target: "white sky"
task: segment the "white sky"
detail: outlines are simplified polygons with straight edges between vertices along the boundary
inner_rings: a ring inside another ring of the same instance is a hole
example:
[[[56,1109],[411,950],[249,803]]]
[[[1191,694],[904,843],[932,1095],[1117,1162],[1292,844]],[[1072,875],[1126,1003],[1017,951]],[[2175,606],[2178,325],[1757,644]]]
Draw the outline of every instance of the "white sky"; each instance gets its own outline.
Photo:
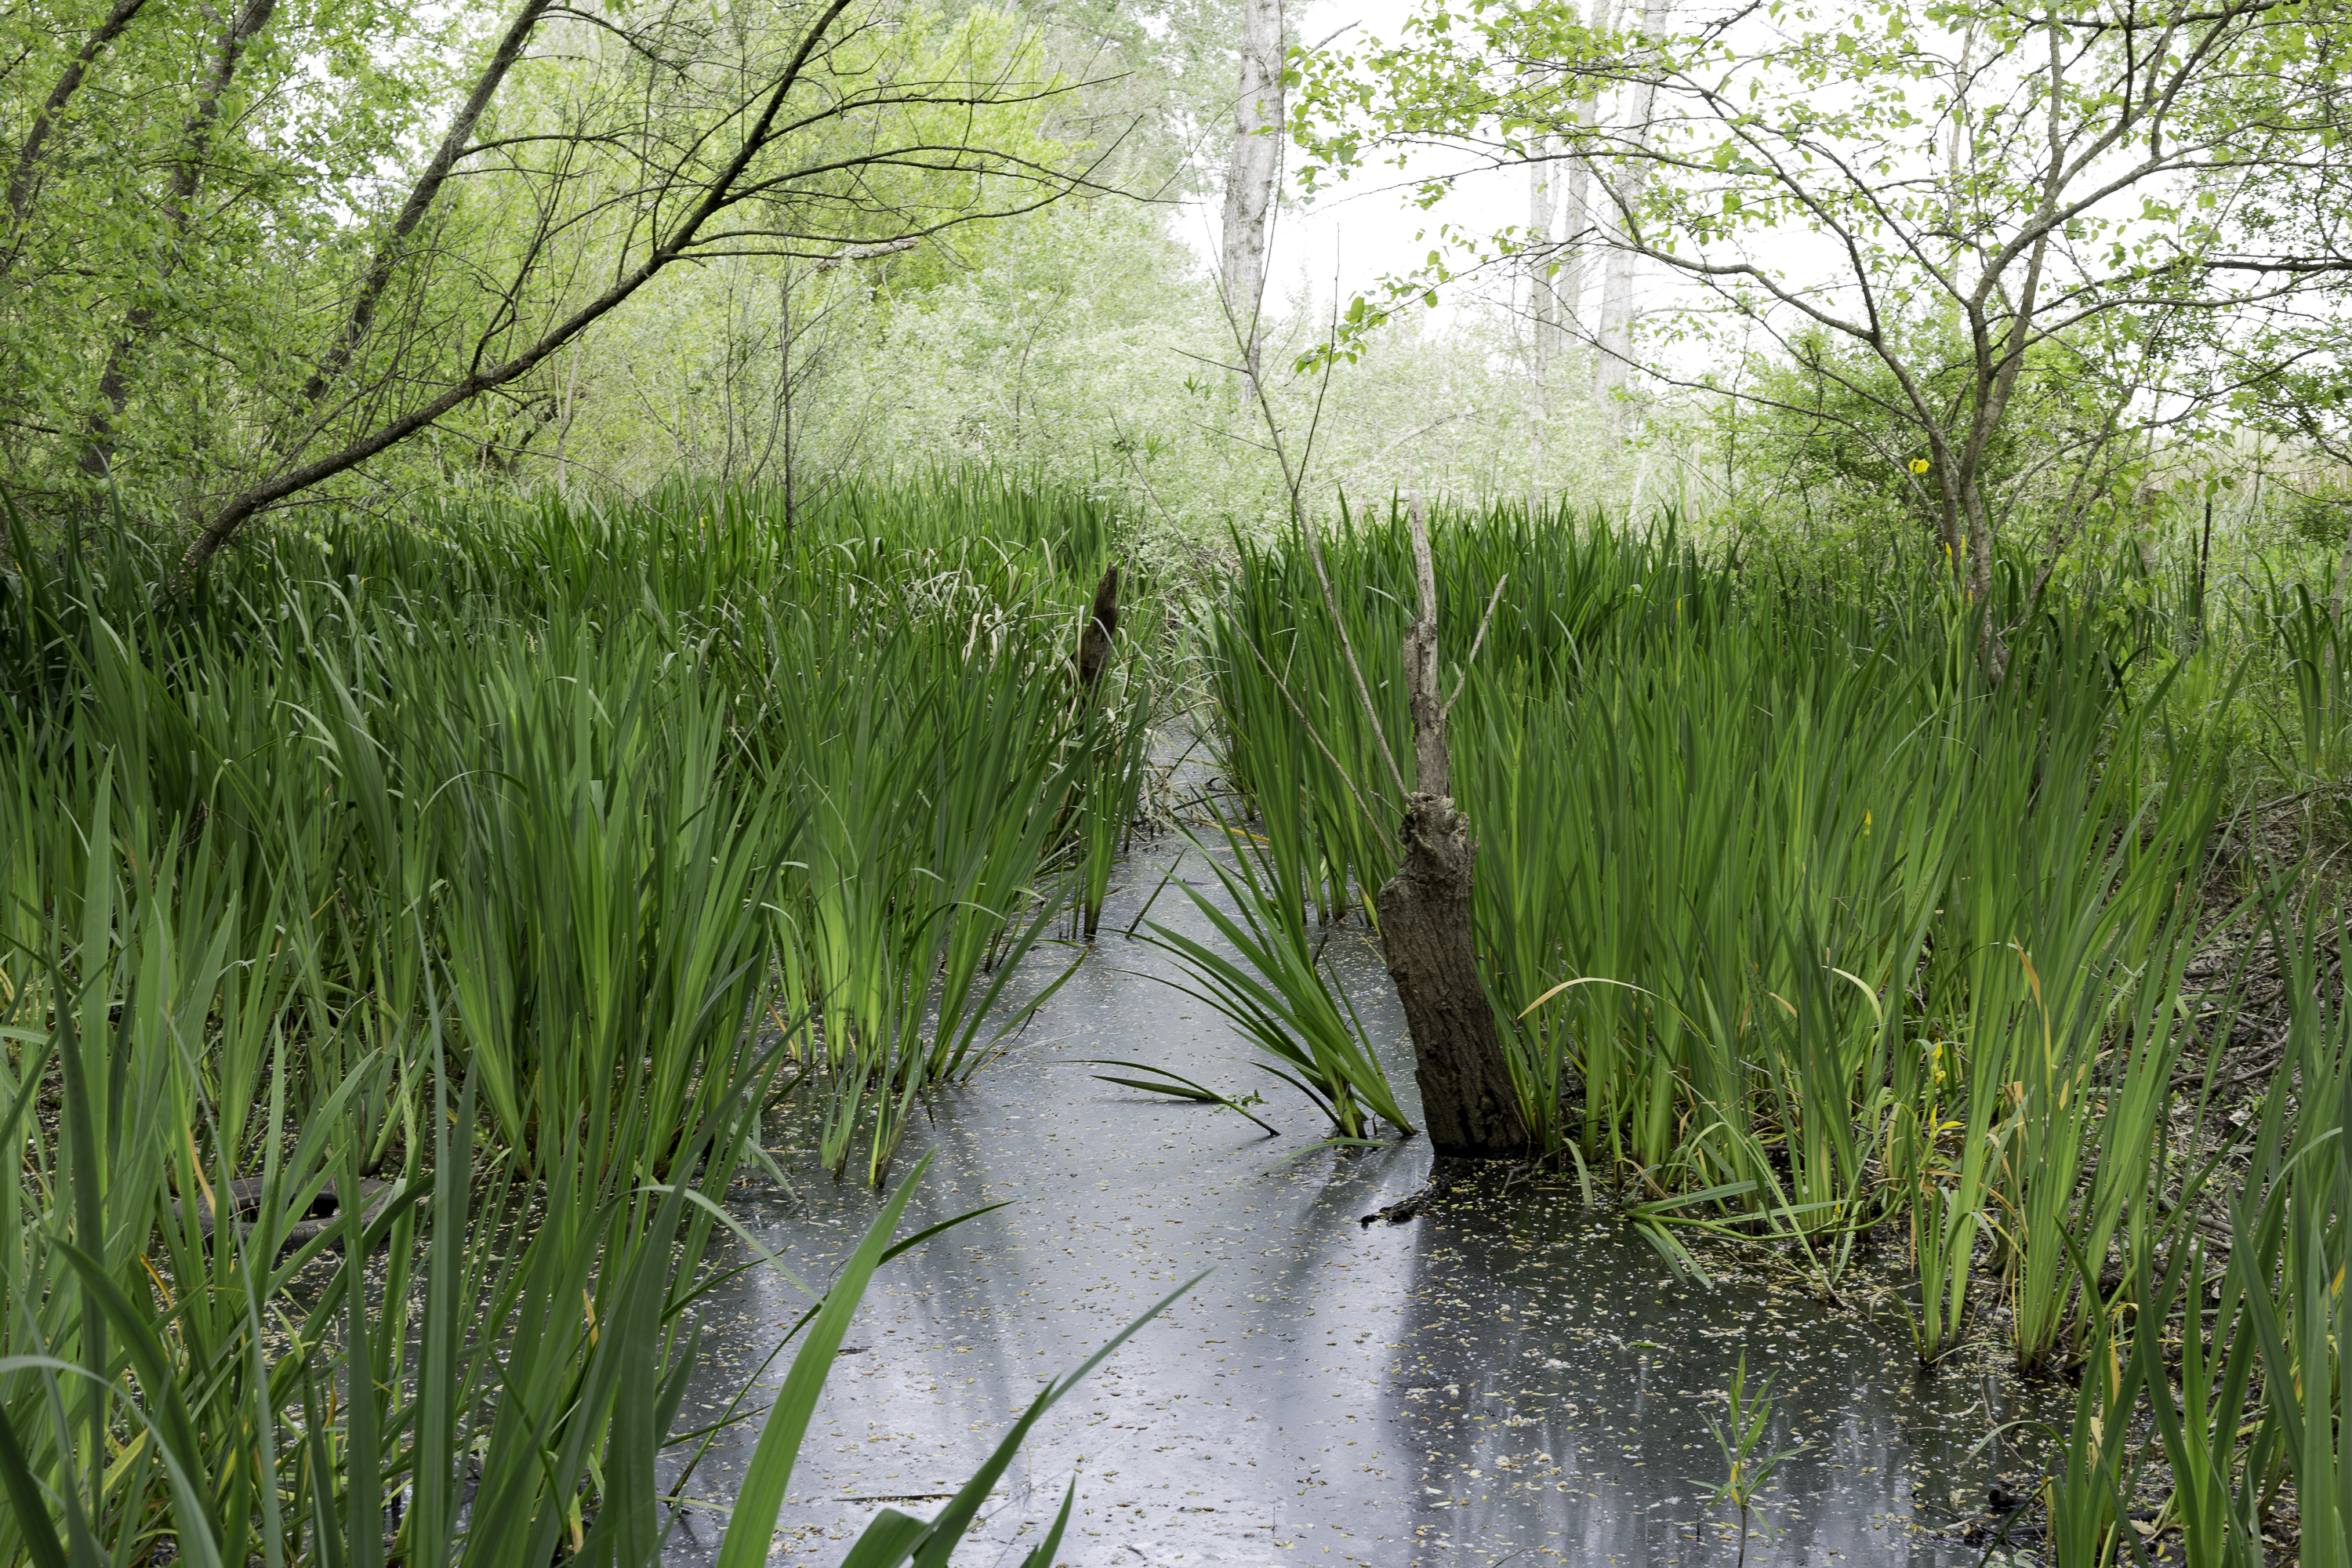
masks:
[[[1414,242],[1416,235],[1450,222],[1479,233],[1528,220],[1528,176],[1523,171],[1483,172],[1467,177],[1438,207],[1424,211],[1412,204],[1403,172],[1376,166],[1308,205],[1296,201],[1296,183],[1286,180],[1286,202],[1276,220],[1268,270],[1269,309],[1281,308],[1305,283],[1321,306],[1328,308],[1336,275],[1340,300],[1372,290],[1380,276],[1409,270],[1423,261],[1430,246]],[[1289,29],[1302,42],[1314,45],[1352,21],[1360,25],[1339,45],[1360,45],[1369,37],[1394,38],[1415,0],[1311,0],[1303,7],[1286,6]],[[1184,216],[1185,238],[1212,268],[1218,249],[1219,205],[1213,199],[1194,205]],[[1443,159],[1414,164],[1416,170],[1447,167]]]

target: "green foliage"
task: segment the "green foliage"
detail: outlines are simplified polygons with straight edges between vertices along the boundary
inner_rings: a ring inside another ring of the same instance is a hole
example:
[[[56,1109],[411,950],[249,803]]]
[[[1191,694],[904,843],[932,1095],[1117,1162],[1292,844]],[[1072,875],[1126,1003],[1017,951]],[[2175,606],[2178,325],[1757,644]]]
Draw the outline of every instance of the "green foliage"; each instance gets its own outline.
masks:
[[[777,273],[860,269],[959,228],[1044,205],[1108,171],[1109,151],[1069,109],[1099,85],[1066,71],[1046,32],[1015,11],[892,0],[810,0],[714,16],[642,7],[591,16],[536,0],[420,23],[396,6],[245,4],[228,10],[156,0],[44,27],[23,26],[0,96],[38,131],[16,150],[0,249],[0,338],[12,351],[0,479],[47,518],[85,517],[110,490],[140,521],[226,536],[257,510],[322,486],[380,502],[388,489],[511,475],[534,447],[563,445],[580,390],[579,339],[675,271],[756,261],[752,304]],[[719,334],[733,364],[755,336],[731,309]],[[729,407],[730,437],[759,422]]]
[[[1815,328],[1794,334],[1782,354],[1753,356],[1737,397],[1725,399],[1717,410],[1713,442],[1730,469],[1728,509],[1776,531],[1801,514],[1807,527],[1854,542],[1901,531],[1928,541],[1937,536],[1939,500],[1931,447],[1893,369],[1870,351]],[[2011,401],[2013,413],[1989,435],[1979,460],[1979,484],[2018,502],[2011,522],[2021,536],[2045,535],[2067,525],[2054,485],[2035,480],[2095,438],[2107,416],[2094,379],[2084,373],[2084,350],[2054,338],[2029,349]],[[1939,434],[1953,445],[1966,440],[1972,399],[1970,345],[1948,317],[1920,321],[1891,333],[1916,382],[1937,411]]]
[[[1709,1500],[1710,1507],[1730,1502],[1738,1511],[1740,1536],[1736,1561],[1744,1563],[1752,1501],[1781,1461],[1800,1451],[1803,1446],[1764,1452],[1772,1415],[1771,1378],[1768,1375],[1752,1392],[1748,1388],[1744,1350],[1724,1393],[1726,1414],[1721,1423],[1710,1415],[1706,1421],[1725,1464],[1725,1479],[1717,1485]]]
[[[758,1118],[794,1081],[836,1087],[835,1123],[867,1139],[865,1174],[881,1180],[910,1102],[946,1074],[971,1071],[1005,1029],[1004,977],[1069,894],[1045,867],[1112,797],[1072,799],[1081,752],[1129,742],[1072,715],[1066,659],[1097,571],[1116,540],[1100,509],[940,479],[925,488],[847,493],[784,531],[772,497],[680,490],[641,509],[451,506],[399,530],[362,522],[268,536],[240,555],[236,583],[163,610],[151,590],[163,562],[120,530],[48,551],[15,526],[16,567],[0,613],[0,1563],[169,1551],[188,1561],[509,1563],[571,1554],[650,1564],[667,1528],[654,1479],[698,1352],[704,1258],[731,1180],[762,1167]],[[791,1382],[759,1462],[797,1446],[787,1410],[814,1398],[829,1351]],[[818,1320],[837,1331],[863,1280],[841,1284]],[[942,1561],[963,1524],[936,1523],[920,1561]],[[859,1258],[887,1246],[903,1187]]]
[[[2338,482],[2294,495],[2284,505],[2282,521],[2297,537],[2319,545],[2340,549],[2352,532],[2352,489]]]
[[[2345,1271],[2352,1208],[2347,1010],[2324,975],[2345,942],[2346,915],[2315,893],[2291,917],[2282,876],[2263,886],[2291,1019],[2283,1061],[2242,1135],[2217,1117],[2225,1058],[2191,1056],[2231,1028],[2236,984],[2189,976],[2223,782],[2213,734],[2235,712],[2295,712],[2292,670],[2336,667],[2334,620],[2305,582],[2234,584],[2206,641],[2202,605],[2158,563],[2126,615],[2088,596],[2097,578],[2070,578],[1997,689],[1969,658],[1971,610],[1927,563],[1821,568],[1751,535],[1736,567],[1673,539],[1503,510],[1441,516],[1434,531],[1446,656],[1462,660],[1486,596],[1510,574],[1455,718],[1453,783],[1478,834],[1477,941],[1530,1125],[1621,1201],[1672,1264],[1699,1267],[1675,1232],[1774,1245],[1826,1291],[1842,1289],[1855,1236],[1881,1225],[1907,1238],[1916,1282],[1904,1303],[1924,1363],[1948,1356],[1996,1292],[2011,1352],[2027,1366],[2080,1358],[2074,1413],[2053,1429],[2043,1508],[2054,1563],[2150,1562],[2153,1538],[2179,1530],[2192,1563],[2257,1563],[2290,1488],[2305,1561],[2339,1563],[2352,1500],[2343,1450]],[[1396,811],[1310,572],[1297,545],[1252,548],[1212,619],[1230,768],[1261,803],[1271,883],[1311,887],[1334,913],[1366,907],[1394,858],[1378,826]],[[1333,582],[1397,754],[1411,758],[1392,669],[1406,605],[1402,529],[1392,517],[1331,543]],[[1744,1505],[1765,1473],[1769,1402],[1736,1382],[1718,1500]],[[2328,686],[2300,721],[2303,735],[2341,734]],[[2175,1086],[2200,1081],[2193,1133],[2179,1140]],[[2227,1259],[2210,1247],[2216,1201],[2229,1209]]]
[[[1886,1218],[1913,1229],[1923,1275],[1919,1348],[1931,1360],[1957,1342],[1979,1237],[2001,1228],[2017,1357],[2041,1363],[2077,1321],[2062,1274],[2069,1238],[2103,1251],[2147,1177],[2147,1165],[2104,1152],[2145,1150],[2184,1038],[2168,1004],[2195,930],[2174,889],[2195,879],[2221,800],[2218,773],[2188,764],[2196,742],[2152,727],[2153,703],[2126,708],[2095,619],[2045,622],[1997,690],[1972,672],[1970,613],[1926,564],[1877,588],[1748,570],[1748,580],[1675,541],[1504,511],[1453,517],[1434,531],[1447,659],[1461,660],[1496,584],[1504,593],[1454,720],[1453,785],[1481,842],[1475,903],[1482,956],[1528,1122],[1544,1142],[1651,1195],[1635,1212],[1667,1257],[1688,1267],[1676,1228],[1777,1237],[1828,1288],[1845,1273],[1856,1236]],[[1330,910],[1364,909],[1395,863],[1375,745],[1300,550],[1244,548],[1244,571],[1215,611],[1216,684],[1234,772],[1266,817],[1272,883],[1312,888]],[[1330,552],[1335,587],[1395,755],[1411,754],[1395,659],[1406,586],[1403,531],[1395,520],[1342,535]]]
[[[2052,532],[2076,521],[2078,491],[2106,489],[2136,458],[2140,437],[2219,416],[2304,359],[2329,365],[2337,258],[2316,203],[2277,187],[2339,188],[2341,62],[2314,37],[2305,10],[2169,3],[2135,9],[2090,38],[2063,16],[1972,4],[1780,5],[1727,21],[1648,3],[1600,27],[1563,0],[1521,5],[1426,0],[1390,36],[1296,55],[1292,124],[1310,190],[1443,146],[1478,164],[1577,169],[1598,194],[1565,238],[1514,225],[1435,227],[1423,262],[1398,268],[1333,323],[1331,350],[1350,353],[1402,305],[1477,274],[1584,265],[1577,248],[1598,243],[1677,289],[1637,342],[1622,293],[1598,332],[1603,349],[1674,384],[1729,390],[1714,367],[1762,342],[1800,378],[1784,412],[1809,436],[1812,463],[1906,483],[1973,599],[1988,602],[2004,535],[2044,491],[2059,495]],[[2008,658],[2001,627],[1981,625],[1979,658],[1996,679]],[[1413,179],[1424,206],[1444,197],[1457,160]],[[2303,310],[2302,336],[2272,327]],[[2302,222],[2266,222],[2292,205]]]

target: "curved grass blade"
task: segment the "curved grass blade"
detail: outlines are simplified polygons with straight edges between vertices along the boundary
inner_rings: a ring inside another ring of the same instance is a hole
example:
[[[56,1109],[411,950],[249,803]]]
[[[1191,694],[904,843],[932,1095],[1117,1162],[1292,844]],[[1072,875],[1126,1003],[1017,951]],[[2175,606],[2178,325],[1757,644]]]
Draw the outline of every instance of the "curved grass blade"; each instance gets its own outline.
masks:
[[[1221,1105],[1241,1114],[1276,1137],[1280,1131],[1256,1117],[1234,1100],[1167,1069],[1137,1062],[1111,1059],[1086,1059],[1082,1065],[1112,1066],[1156,1075],[1170,1081],[1164,1083],[1104,1075],[1093,1075],[1097,1079],[1148,1092],[1202,1103]]]
[[[802,1442],[841,1342],[874,1271],[881,1262],[898,1221],[930,1160],[928,1152],[899,1184],[827,1292],[770,1413],[747,1469],[744,1483],[718,1554],[718,1568],[760,1568],[767,1560],[770,1543]]]

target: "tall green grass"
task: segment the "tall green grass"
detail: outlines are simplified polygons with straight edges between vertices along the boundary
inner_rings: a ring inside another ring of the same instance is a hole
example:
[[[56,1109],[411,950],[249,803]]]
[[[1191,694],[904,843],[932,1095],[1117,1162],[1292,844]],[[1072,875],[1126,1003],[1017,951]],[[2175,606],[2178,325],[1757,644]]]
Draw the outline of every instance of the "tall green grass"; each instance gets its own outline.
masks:
[[[1477,941],[1528,1124],[1596,1189],[1612,1190],[1676,1267],[1697,1269],[1690,1231],[1773,1244],[1834,1293],[1869,1237],[1897,1237],[1915,1273],[1905,1305],[1923,1362],[1995,1331],[2026,1369],[2074,1365],[2081,1389],[2042,1496],[2048,1556],[2069,1568],[2145,1561],[2174,1532],[2191,1564],[2256,1565],[2290,1532],[2305,1563],[2344,1564],[2352,1531],[2352,1466],[2345,1456],[2345,1282],[2352,1264],[2352,1014],[2340,996],[2352,921],[2304,866],[2266,867],[2256,882],[2291,1010],[2284,1058],[2252,1115],[2223,1120],[2210,1041],[2227,1037],[2238,995],[2189,982],[2231,761],[2326,794],[2344,745],[2342,627],[2306,584],[2239,582],[2218,593],[2054,594],[2023,616],[2028,572],[2004,563],[1995,614],[2013,628],[2008,678],[1990,687],[1970,658],[1976,620],[1932,574],[1780,572],[1769,552],[1709,557],[1674,536],[1501,510],[1449,518],[1435,532],[1448,659],[1462,659],[1487,595],[1504,584],[1496,620],[1455,715],[1452,777],[1478,837]],[[1362,915],[1395,863],[1384,763],[1303,552],[1240,542],[1241,569],[1209,621],[1228,764],[1257,806],[1264,900],[1295,920]],[[1404,531],[1394,517],[1346,526],[1328,559],[1392,753],[1410,764],[1396,635],[1408,619]],[[2280,740],[2284,766],[2231,750],[2251,712]],[[2153,582],[2135,552],[2114,578],[2128,587]]]
[[[163,1552],[206,1563],[655,1562],[668,1519],[653,1481],[697,1353],[704,1257],[732,1179],[764,1162],[758,1121],[779,1094],[831,1091],[832,1166],[881,1183],[912,1104],[932,1085],[976,1067],[1017,1018],[1006,978],[1073,896],[1066,862],[1131,800],[1087,782],[1121,770],[1146,727],[1105,723],[1148,663],[1130,657],[1107,705],[1078,705],[1065,667],[1110,526],[1087,506],[937,484],[915,492],[853,493],[786,531],[758,497],[678,492],[635,509],[498,508],[257,541],[190,600],[157,608],[158,563],[120,530],[51,549],[14,530],[0,629],[0,1119],[9,1150],[0,1186],[0,1563],[89,1563]],[[874,1562],[951,1550],[955,1524],[875,1538]]]
[[[2295,1562],[2340,1568],[2352,1555],[2352,1457],[2346,1454],[2345,1277],[2352,1257],[2352,1161],[2344,1142],[2352,1121],[2352,1037],[2339,988],[2319,984],[2321,968],[2346,957],[2347,911],[2307,894],[2291,921],[2278,899],[2265,916],[2288,961],[2289,1016],[2284,1060],[2267,1089],[2230,1119],[2246,1125],[2216,1153],[2182,1163],[2179,1190],[2132,1238],[2117,1270],[2076,1248],[2069,1260],[2087,1295],[2104,1295],[2103,1310],[2088,1325],[2074,1417],[2054,1438],[2051,1473],[2043,1489],[2052,1561],[2075,1568],[2162,1561],[2214,1568],[2252,1568],[2275,1561],[2285,1545]]]
[[[1448,659],[1459,660],[1497,583],[1501,602],[1454,721],[1454,783],[1480,841],[1476,911],[1486,976],[1528,1121],[1550,1148],[1619,1187],[1677,1266],[1696,1266],[1677,1236],[1694,1227],[1786,1242],[1825,1289],[1840,1285],[1861,1237],[1890,1224],[1909,1233],[1921,1274],[1913,1321],[1930,1361],[1958,1342],[1979,1269],[1999,1271],[2019,1361],[2043,1363],[2089,1310],[2068,1289],[2067,1246],[2104,1256],[2153,1179],[2147,1154],[2183,1042],[2170,1002],[2196,934],[2192,899],[2223,794],[2195,739],[2151,721],[2157,704],[2131,701],[2104,629],[2046,616],[2018,635],[2011,679],[1993,690],[1973,674],[1970,617],[1927,576],[1867,588],[1708,559],[1668,532],[1636,538],[1576,518],[1457,517],[1436,533]],[[1243,569],[1213,618],[1218,694],[1236,777],[1255,793],[1281,887],[1329,910],[1362,910],[1395,865],[1375,740],[1299,552],[1242,545]],[[1407,563],[1395,520],[1350,526],[1330,553],[1336,588],[1395,755],[1410,753],[1396,656]]]

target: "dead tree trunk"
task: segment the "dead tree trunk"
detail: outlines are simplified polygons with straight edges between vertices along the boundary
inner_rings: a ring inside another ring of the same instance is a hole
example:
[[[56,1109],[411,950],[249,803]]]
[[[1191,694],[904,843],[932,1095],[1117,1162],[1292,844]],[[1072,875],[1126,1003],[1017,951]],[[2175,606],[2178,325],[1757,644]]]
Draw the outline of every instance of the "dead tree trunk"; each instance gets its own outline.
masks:
[[[1083,700],[1092,702],[1099,679],[1111,660],[1118,620],[1118,568],[1114,563],[1102,575],[1096,590],[1090,617],[1082,631],[1075,666]]]
[[[1404,635],[1403,648],[1418,776],[1402,821],[1402,862],[1376,897],[1383,947],[1412,1035],[1425,1127],[1441,1161],[1525,1158],[1530,1152],[1530,1139],[1476,963],[1473,906],[1475,847],[1468,821],[1451,798],[1445,703],[1442,693],[1433,568],[1424,521],[1416,503],[1410,512],[1422,615]]]

